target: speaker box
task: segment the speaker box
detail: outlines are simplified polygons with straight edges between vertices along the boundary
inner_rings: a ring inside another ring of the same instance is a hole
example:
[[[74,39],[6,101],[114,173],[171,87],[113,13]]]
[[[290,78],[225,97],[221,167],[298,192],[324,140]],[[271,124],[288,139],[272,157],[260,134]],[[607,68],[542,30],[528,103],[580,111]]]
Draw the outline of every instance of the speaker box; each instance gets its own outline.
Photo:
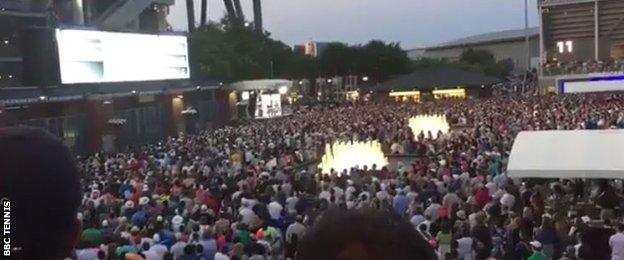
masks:
[[[22,30],[21,35],[21,43],[23,59],[22,64],[22,84],[25,86],[55,86],[61,84],[58,50],[55,34],[55,29],[48,27],[27,27]]]

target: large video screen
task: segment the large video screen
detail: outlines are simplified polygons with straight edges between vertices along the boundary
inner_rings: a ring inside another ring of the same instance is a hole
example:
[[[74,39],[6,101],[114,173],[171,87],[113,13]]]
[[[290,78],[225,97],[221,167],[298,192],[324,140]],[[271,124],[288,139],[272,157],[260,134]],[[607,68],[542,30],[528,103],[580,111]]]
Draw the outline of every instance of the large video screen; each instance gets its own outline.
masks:
[[[624,77],[620,76],[616,76],[614,77],[603,77],[593,78],[588,80],[574,81],[566,81],[562,83],[562,93],[582,93],[599,92],[624,91]]]
[[[174,79],[187,79],[190,75],[188,60],[188,51],[187,40],[186,36],[137,34],[68,29],[57,29],[56,36],[58,46],[61,78],[62,84],[138,81],[144,81]]]
[[[255,118],[269,118],[278,117],[282,115],[281,99],[281,94],[262,94],[258,95],[256,105],[255,114]]]

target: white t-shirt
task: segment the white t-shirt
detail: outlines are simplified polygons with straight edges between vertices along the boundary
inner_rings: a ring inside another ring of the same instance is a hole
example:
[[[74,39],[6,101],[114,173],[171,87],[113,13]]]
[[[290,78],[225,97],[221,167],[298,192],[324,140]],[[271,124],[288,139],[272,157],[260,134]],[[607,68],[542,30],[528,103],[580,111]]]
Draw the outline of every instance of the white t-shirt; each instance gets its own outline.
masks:
[[[508,210],[512,209],[515,204],[515,197],[512,195],[508,193],[506,193],[501,197],[500,201],[501,205],[506,206]]]
[[[274,202],[269,203],[267,207],[270,215],[272,219],[278,219],[281,217],[281,213],[283,209],[283,206],[277,202],[276,201],[272,201]]]
[[[612,255],[611,259],[614,260],[624,260],[624,234],[620,232],[610,237],[609,242],[612,251]]]
[[[458,255],[458,259],[464,260],[473,259],[473,239],[469,237],[464,237],[457,240],[458,244],[457,251]]]
[[[168,251],[167,247],[165,245],[161,244],[153,244],[148,251],[150,251],[156,254],[159,257],[156,259],[162,259],[164,256]]]
[[[217,252],[214,257],[214,260],[230,260],[229,256],[226,255],[220,252]]]
[[[299,200],[298,198],[293,196],[294,197],[288,197],[286,200],[286,207],[289,213],[293,213],[296,212],[296,204],[297,204]]]
[[[241,222],[242,222],[248,225],[251,225],[253,221],[255,214],[252,209],[244,207],[239,210],[239,215],[243,216],[242,217]]]
[[[87,260],[98,259],[97,254],[99,248],[86,248],[84,249],[76,250],[76,255],[78,260]]]

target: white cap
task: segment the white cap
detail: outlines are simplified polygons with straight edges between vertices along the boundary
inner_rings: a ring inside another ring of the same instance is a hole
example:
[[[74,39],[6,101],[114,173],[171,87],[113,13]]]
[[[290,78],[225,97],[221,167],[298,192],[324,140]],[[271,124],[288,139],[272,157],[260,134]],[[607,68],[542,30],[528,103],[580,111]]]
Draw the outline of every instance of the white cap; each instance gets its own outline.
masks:
[[[139,205],[143,206],[144,205],[148,204],[149,202],[149,198],[147,197],[141,197],[139,200]]]
[[[530,245],[534,247],[535,248],[541,249],[542,247],[542,246],[541,242],[537,241],[534,241],[530,242]]]

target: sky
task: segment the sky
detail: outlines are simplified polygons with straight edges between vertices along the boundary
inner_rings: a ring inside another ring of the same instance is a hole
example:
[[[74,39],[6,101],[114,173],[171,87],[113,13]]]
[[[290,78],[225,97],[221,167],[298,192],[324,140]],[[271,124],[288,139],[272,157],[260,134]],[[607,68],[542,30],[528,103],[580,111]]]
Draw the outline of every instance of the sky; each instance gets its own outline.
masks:
[[[264,29],[270,32],[273,38],[280,40],[291,46],[309,41],[337,41],[352,44],[365,43],[373,39],[395,42],[399,42],[404,49],[430,46],[452,40],[477,34],[524,27],[524,0],[519,0],[262,0]],[[168,19],[175,31],[187,31],[186,12],[186,0],[175,0],[176,4],[171,7]],[[215,21],[220,20],[225,11],[222,0],[208,0],[208,19]],[[537,0],[529,0],[529,26],[538,26]],[[246,20],[253,21],[252,0],[241,0]],[[199,24],[200,0],[195,0],[196,19]]]

